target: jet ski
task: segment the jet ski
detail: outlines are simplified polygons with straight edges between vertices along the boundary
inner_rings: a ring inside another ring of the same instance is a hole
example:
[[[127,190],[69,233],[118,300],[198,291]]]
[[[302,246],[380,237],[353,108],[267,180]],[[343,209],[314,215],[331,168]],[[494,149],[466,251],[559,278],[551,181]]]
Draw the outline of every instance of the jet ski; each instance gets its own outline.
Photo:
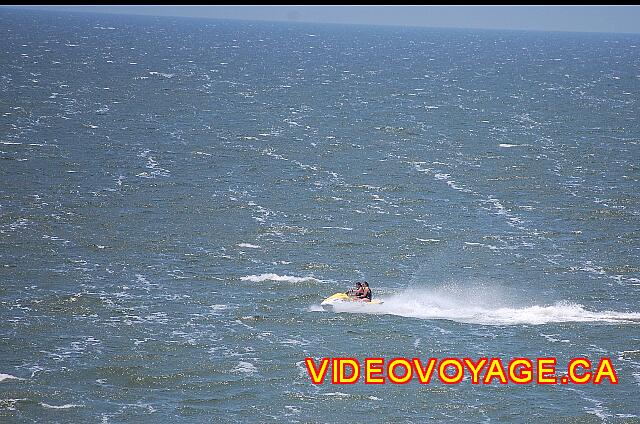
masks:
[[[325,310],[329,311],[333,311],[335,306],[344,305],[355,305],[362,306],[366,307],[375,305],[379,305],[383,303],[380,299],[373,299],[370,303],[360,299],[353,296],[350,296],[343,292],[332,294],[321,303],[321,307]]]

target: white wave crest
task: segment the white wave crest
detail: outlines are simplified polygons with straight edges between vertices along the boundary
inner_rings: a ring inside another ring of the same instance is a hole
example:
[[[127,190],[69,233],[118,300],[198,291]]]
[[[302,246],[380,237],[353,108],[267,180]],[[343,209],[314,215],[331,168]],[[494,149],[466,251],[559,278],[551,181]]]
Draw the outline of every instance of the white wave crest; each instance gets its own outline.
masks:
[[[176,75],[175,74],[165,73],[154,71],[152,71],[148,73],[151,75],[161,76],[165,78],[172,78]]]
[[[465,323],[489,325],[519,325],[523,324],[536,325],[564,322],[592,322],[626,324],[640,324],[640,312],[593,311],[587,310],[583,305],[562,301],[549,305],[520,306],[515,301],[507,302],[498,295],[494,289],[472,289],[454,290],[444,289],[406,291],[397,295],[380,299],[385,303],[378,305],[354,305],[347,303],[334,306],[335,312],[343,312],[377,314],[386,314],[423,319],[442,319]]]
[[[83,405],[77,404],[54,405],[50,405],[46,403],[40,403],[40,405],[46,408],[55,409],[66,409],[78,407],[83,407]]]
[[[286,276],[282,276],[272,273],[265,273],[267,274],[252,275],[241,277],[241,281],[262,282],[266,281],[287,282],[291,283],[308,282],[312,281],[315,282],[321,281],[311,276],[304,277]]]
[[[231,371],[234,372],[239,372],[249,374],[253,374],[257,372],[258,371],[257,369],[252,363],[244,361],[240,361],[236,367]]]
[[[343,398],[344,397],[350,397],[351,395],[346,393],[340,392],[330,392],[328,393],[323,393],[320,395],[325,396],[331,396]]]
[[[5,380],[12,379],[19,380],[23,380],[23,379],[12,375],[1,373],[0,374],[0,382],[4,381]]]

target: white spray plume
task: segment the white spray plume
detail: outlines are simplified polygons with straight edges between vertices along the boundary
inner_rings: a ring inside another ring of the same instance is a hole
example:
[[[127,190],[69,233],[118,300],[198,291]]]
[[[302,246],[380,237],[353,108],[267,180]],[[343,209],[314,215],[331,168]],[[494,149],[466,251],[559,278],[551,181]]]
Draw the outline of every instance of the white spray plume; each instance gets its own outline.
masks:
[[[539,305],[520,301],[503,287],[480,284],[465,286],[450,283],[431,289],[407,289],[396,295],[375,297],[385,302],[381,305],[363,304],[354,302],[336,305],[334,311],[341,312],[379,314],[388,314],[423,319],[442,319],[465,323],[492,325],[512,325],[527,324],[534,325],[563,322],[591,322],[640,324],[640,313],[607,311],[596,312],[587,310],[583,305],[562,301],[547,305]]]

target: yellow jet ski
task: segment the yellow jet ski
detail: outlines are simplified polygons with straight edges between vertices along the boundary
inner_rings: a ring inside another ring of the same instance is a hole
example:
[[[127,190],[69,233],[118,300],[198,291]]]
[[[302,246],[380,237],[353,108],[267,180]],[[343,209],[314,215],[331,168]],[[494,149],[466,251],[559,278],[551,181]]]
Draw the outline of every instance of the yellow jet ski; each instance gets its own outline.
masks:
[[[322,308],[330,311],[334,310],[334,307],[338,305],[350,305],[355,304],[364,306],[375,305],[379,305],[383,303],[380,299],[374,299],[369,302],[363,300],[355,297],[354,296],[350,296],[343,292],[332,294],[321,303]]]

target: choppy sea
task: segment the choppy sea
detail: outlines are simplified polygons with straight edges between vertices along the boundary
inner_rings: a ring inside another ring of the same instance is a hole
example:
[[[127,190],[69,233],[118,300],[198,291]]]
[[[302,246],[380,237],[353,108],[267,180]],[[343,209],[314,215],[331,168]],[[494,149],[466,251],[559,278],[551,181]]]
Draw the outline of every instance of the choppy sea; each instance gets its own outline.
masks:
[[[640,422],[640,35],[464,30],[256,22],[2,10],[0,17],[0,422],[544,422],[549,423]],[[611,358],[620,382],[616,385],[473,385],[466,380],[459,384],[312,385],[303,358],[364,357],[556,357],[561,364],[573,357]],[[358,308],[324,311],[318,304],[329,295],[350,288],[355,280],[367,280],[383,305],[374,310]]]

